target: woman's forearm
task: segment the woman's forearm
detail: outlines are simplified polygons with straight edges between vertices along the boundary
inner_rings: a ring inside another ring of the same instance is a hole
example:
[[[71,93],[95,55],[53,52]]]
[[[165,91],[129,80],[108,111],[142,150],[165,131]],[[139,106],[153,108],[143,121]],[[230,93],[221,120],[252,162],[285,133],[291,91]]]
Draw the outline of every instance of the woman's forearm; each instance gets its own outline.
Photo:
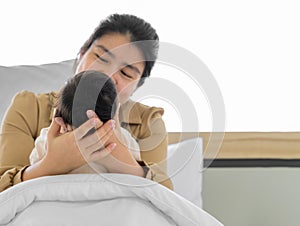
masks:
[[[130,153],[130,151],[123,145],[119,143],[109,156],[106,157],[102,162],[109,170],[109,172],[114,173],[118,173],[129,174],[143,177],[144,175],[144,171],[143,169]]]
[[[22,180],[24,181],[40,177],[45,176],[58,175],[68,173],[64,168],[58,167],[58,165],[55,165],[53,159],[50,158],[46,155],[39,161],[33,164],[26,168],[24,172],[23,171]]]
[[[23,171],[22,180],[24,181],[40,177],[45,176],[46,176],[50,175],[45,168],[45,167],[42,161],[40,161],[36,163],[32,165],[31,165],[25,169],[24,173]]]
[[[120,171],[117,173],[129,174],[137,176],[144,177],[144,171],[142,167],[137,163],[137,165],[136,166],[124,164],[125,163],[122,163],[118,165],[117,171]]]

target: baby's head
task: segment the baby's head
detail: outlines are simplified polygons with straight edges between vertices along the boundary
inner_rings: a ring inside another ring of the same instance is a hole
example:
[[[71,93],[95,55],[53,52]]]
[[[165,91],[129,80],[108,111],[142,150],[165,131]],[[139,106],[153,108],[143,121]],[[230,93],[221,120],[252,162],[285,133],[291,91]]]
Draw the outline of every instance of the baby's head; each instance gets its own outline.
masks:
[[[100,120],[104,123],[114,117],[116,111],[117,105],[117,93],[115,85],[113,81],[106,75],[100,72],[96,71],[84,71],[77,74],[73,77],[67,81],[66,85],[60,90],[57,101],[55,105],[57,109],[56,116],[62,117],[65,124],[73,127],[71,128],[76,128],[88,120],[86,113],[87,110],[94,110]]]

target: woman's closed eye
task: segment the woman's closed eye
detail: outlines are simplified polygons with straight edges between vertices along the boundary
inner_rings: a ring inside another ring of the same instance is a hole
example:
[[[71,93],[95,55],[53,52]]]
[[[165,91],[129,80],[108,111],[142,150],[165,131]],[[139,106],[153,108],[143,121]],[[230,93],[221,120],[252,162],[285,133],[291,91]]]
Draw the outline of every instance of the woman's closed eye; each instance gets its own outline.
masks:
[[[105,63],[109,63],[111,62],[106,59],[102,57],[97,54],[95,54],[97,58],[101,61]]]
[[[123,70],[120,70],[121,74],[126,77],[130,79],[134,79],[135,78],[131,75],[127,73]]]
[[[121,75],[131,80],[136,80],[140,77],[138,73],[133,69],[132,70],[132,66],[128,65],[126,65],[126,66],[120,69],[120,71]]]

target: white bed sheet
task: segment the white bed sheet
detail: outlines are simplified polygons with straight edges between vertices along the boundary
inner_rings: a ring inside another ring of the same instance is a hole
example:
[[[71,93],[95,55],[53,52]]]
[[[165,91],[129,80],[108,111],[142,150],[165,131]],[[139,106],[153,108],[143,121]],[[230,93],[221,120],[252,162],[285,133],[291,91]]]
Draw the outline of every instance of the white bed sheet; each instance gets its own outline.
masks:
[[[172,191],[157,183],[146,179],[134,176],[121,174],[74,174],[72,175],[67,175],[44,177],[23,182],[1,193],[0,194],[0,225],[16,225],[20,226],[25,225],[128,225],[132,226],[139,225],[180,225],[187,226],[191,225],[218,226],[223,225],[212,216],[186,199]]]

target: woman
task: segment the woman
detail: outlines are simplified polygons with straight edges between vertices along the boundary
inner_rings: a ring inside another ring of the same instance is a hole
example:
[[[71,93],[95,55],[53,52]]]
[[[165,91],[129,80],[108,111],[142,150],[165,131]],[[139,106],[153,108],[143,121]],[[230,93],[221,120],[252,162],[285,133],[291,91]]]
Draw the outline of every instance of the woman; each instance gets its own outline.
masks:
[[[130,97],[138,87],[142,85],[145,79],[149,76],[157,56],[158,42],[158,36],[150,24],[135,16],[114,14],[101,22],[94,32],[81,48],[79,52],[79,56],[75,64],[76,74],[88,70],[97,70],[111,76],[116,86],[120,103],[119,119],[109,121],[104,124],[96,117],[93,111],[86,112],[89,120],[81,126],[70,132],[60,135],[60,129],[63,124],[61,118],[52,119],[54,114],[53,104],[55,100],[55,93],[42,94],[37,96],[30,92],[22,92],[16,95],[3,121],[2,126],[0,145],[0,192],[22,181],[43,176],[64,174],[87,163],[85,162],[101,161],[110,167],[109,172],[124,173],[145,177],[158,182],[172,189],[172,184],[166,175],[167,133],[162,119],[163,109],[147,106],[131,101]],[[30,153],[33,148],[35,139],[39,134],[41,129],[49,126],[47,148],[47,153],[42,160],[32,165],[28,161]],[[133,160],[127,147],[123,145],[117,137],[119,125],[128,130],[137,141],[140,147],[142,161]],[[94,127],[98,132],[88,136],[84,136]],[[153,40],[151,41],[139,42],[144,40]],[[104,148],[98,152],[100,146]]]

